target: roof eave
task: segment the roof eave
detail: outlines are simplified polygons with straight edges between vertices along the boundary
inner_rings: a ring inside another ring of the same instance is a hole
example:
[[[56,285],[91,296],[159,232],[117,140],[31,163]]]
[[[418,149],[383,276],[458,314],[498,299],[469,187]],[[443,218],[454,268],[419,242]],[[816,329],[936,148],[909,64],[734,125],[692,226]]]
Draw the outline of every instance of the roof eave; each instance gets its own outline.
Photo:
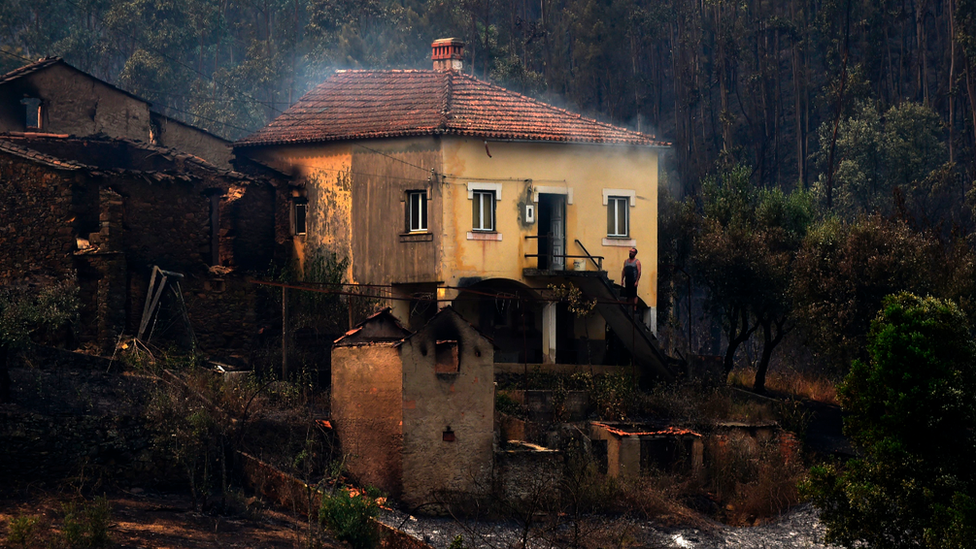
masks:
[[[445,135],[463,137],[473,137],[495,142],[528,143],[553,143],[602,146],[622,146],[661,149],[670,149],[672,144],[664,142],[642,142],[638,140],[621,139],[617,140],[606,140],[540,137],[535,139],[524,137],[519,138],[506,136],[497,132],[483,132],[452,129],[436,128],[389,132],[380,132],[369,134],[360,134],[276,140],[239,141],[233,144],[233,148],[249,148],[277,146],[307,145],[321,143],[332,143],[344,141],[358,141],[374,139],[386,139],[406,137],[420,137]]]

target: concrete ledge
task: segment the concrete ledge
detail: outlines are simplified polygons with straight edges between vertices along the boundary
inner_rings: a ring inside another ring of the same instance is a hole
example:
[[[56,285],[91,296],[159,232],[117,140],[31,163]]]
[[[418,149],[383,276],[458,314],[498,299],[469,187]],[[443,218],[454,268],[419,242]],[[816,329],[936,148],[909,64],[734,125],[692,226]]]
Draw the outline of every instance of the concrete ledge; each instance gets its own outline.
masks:
[[[595,375],[616,374],[626,374],[631,372],[631,366],[563,364],[533,364],[511,363],[494,363],[494,374],[516,374],[531,373],[537,371],[545,373],[549,373],[565,375],[581,372],[591,373]]]

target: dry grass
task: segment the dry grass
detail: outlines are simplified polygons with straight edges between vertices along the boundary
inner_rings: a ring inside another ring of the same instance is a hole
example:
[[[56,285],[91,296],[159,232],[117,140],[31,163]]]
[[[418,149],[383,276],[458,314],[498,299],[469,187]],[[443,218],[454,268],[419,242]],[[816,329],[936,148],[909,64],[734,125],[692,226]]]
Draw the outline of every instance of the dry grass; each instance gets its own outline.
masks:
[[[774,441],[762,444],[757,448],[743,440],[731,440],[724,446],[724,456],[709,463],[707,474],[709,481],[707,486],[721,507],[719,515],[725,523],[738,526],[754,525],[765,519],[777,516],[799,502],[798,483],[806,472],[800,459],[788,456],[782,445]]]
[[[790,369],[782,370],[770,370],[767,375],[766,386],[768,390],[830,404],[838,404],[836,389],[836,382],[822,375],[809,374]],[[752,366],[734,370],[729,377],[729,384],[747,387],[753,387],[756,371]]]

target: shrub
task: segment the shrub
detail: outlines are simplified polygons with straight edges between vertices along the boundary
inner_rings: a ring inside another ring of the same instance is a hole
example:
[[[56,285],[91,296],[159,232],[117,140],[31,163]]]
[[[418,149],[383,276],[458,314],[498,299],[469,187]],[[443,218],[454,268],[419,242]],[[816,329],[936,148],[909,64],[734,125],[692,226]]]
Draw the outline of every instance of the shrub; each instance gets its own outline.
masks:
[[[966,317],[953,302],[903,293],[886,298],[869,336],[868,361],[856,360],[838,393],[846,413],[844,431],[862,451],[842,469],[829,465],[814,468],[803,488],[821,512],[821,519],[827,527],[826,541],[847,547],[941,547],[947,544],[954,547],[976,547],[970,533],[976,530],[976,477],[971,466],[976,460],[976,442],[971,435],[976,411],[976,352]]]
[[[34,542],[38,537],[40,526],[40,518],[33,515],[28,515],[24,516],[18,516],[10,520],[8,528],[8,540],[12,545],[21,547],[25,549],[34,546]]]
[[[331,530],[338,540],[347,542],[355,549],[367,549],[375,546],[378,540],[378,532],[372,520],[378,513],[379,507],[374,498],[367,494],[355,492],[345,487],[323,497],[319,516],[322,524]]]
[[[108,532],[111,520],[111,508],[106,498],[99,497],[90,503],[86,502],[80,503],[71,502],[63,505],[64,518],[60,541],[67,547],[83,549],[93,549],[106,548],[112,546],[112,541]]]

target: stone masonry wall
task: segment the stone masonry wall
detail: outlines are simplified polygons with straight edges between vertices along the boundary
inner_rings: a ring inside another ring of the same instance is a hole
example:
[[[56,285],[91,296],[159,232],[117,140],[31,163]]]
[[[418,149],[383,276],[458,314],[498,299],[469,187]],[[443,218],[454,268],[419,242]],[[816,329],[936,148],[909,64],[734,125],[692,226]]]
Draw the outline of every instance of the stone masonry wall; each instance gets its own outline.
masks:
[[[0,219],[0,284],[40,275],[59,278],[72,271],[71,252],[75,245],[72,229],[73,214],[71,210],[72,198],[72,186],[75,176],[72,172],[39,167],[31,162],[0,153],[0,211],[3,215]]]

